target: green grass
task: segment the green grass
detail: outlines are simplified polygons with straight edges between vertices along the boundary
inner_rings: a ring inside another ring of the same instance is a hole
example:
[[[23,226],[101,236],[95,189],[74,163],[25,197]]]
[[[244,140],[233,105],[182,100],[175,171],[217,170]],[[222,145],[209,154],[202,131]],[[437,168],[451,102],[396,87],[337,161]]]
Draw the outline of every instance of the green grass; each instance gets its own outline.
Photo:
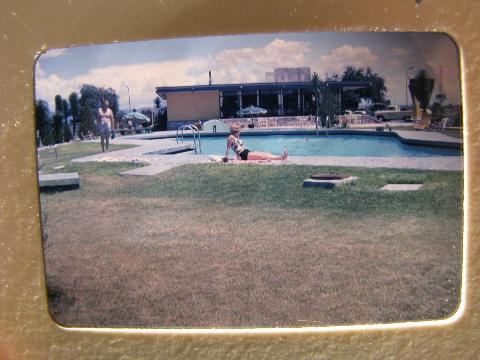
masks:
[[[118,176],[119,173],[140,167],[146,166],[140,163],[122,162],[109,163],[99,162],[88,162],[86,163],[71,163],[67,164],[63,170],[65,172],[78,172],[81,177],[87,175],[93,175],[106,177],[113,176]]]
[[[458,306],[461,287],[462,241],[462,172],[326,167],[205,164],[181,166],[152,177],[130,177],[114,175],[132,164],[87,163],[67,165],[81,173],[80,190],[41,194],[42,213],[47,214],[48,247],[44,250],[50,308],[54,318],[62,324],[83,326],[200,327],[290,326],[358,324],[443,318],[452,314]],[[359,178],[357,184],[344,186],[335,191],[302,187],[303,179],[320,172],[336,172],[349,173]],[[422,190],[411,192],[383,192],[378,190],[387,183],[424,183]]]
[[[134,187],[117,190],[118,196],[167,197],[179,199],[200,199],[212,204],[224,204],[230,206],[244,206],[286,208],[319,210],[337,215],[355,215],[360,216],[373,213],[396,215],[404,214],[431,215],[440,213],[450,216],[459,216],[462,196],[462,175],[458,172],[428,171],[393,169],[377,169],[353,168],[297,166],[292,165],[278,166],[260,166],[256,165],[226,166],[211,164],[179,167],[152,178],[145,179]],[[331,172],[349,173],[359,178],[356,184],[343,186],[334,191],[328,191],[318,188],[303,188],[303,180],[316,173],[329,173]],[[425,184],[421,190],[409,192],[394,192],[378,191],[387,183]]]
[[[82,167],[75,167],[69,162],[73,159],[97,154],[101,152],[100,144],[96,143],[77,142],[75,143],[71,143],[59,145],[55,148],[49,148],[39,151],[38,162],[38,170],[44,174],[56,172],[78,171],[74,169],[81,168]],[[136,145],[112,145],[108,148],[112,151],[133,147]],[[53,169],[58,166],[65,166],[61,169]]]

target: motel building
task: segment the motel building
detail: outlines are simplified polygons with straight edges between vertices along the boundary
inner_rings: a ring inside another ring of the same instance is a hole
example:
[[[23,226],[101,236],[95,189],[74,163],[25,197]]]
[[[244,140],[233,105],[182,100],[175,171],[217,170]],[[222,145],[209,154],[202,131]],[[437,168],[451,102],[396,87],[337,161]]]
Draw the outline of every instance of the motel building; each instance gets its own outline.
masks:
[[[167,101],[167,130],[174,130],[185,124],[197,123],[213,119],[223,120],[237,118],[237,110],[253,105],[268,110],[267,117],[291,117],[312,115],[316,112],[312,83],[308,81],[294,81],[276,82],[232,84],[220,84],[189,86],[157,87],[156,92],[159,96]],[[344,109],[341,101],[343,92],[369,87],[369,82],[355,82],[327,81],[321,82],[321,86],[329,87],[336,94],[337,104],[337,114],[342,114]]]

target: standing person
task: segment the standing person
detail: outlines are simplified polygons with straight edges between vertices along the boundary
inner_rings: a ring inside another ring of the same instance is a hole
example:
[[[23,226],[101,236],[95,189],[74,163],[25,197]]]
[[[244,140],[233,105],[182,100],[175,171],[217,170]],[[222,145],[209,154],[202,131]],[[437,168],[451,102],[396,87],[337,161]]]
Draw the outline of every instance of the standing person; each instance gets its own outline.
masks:
[[[114,125],[114,118],[112,110],[109,108],[109,104],[108,100],[104,100],[101,108],[98,109],[98,121],[99,131],[101,138],[101,142],[102,152],[108,151],[110,135]]]
[[[288,152],[285,148],[283,155],[278,156],[269,153],[252,151],[248,150],[240,138],[240,127],[235,125],[231,127],[231,133],[227,140],[226,156],[224,161],[228,161],[228,157],[230,149],[234,151],[238,158],[242,160],[286,160],[288,156]]]

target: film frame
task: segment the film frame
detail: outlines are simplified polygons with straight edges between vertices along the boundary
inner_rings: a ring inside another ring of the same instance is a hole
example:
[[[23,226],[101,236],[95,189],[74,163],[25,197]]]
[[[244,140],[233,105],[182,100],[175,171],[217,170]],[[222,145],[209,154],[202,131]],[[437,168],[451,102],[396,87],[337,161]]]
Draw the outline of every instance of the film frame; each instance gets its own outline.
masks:
[[[129,358],[155,358],[163,355],[170,358],[227,357],[234,351],[237,357],[255,357],[260,353],[273,358],[309,357],[314,358],[344,358],[353,353],[367,359],[388,356],[403,358],[422,357],[422,353],[435,354],[438,358],[467,357],[479,350],[474,341],[478,318],[474,310],[478,300],[478,287],[472,280],[478,276],[478,262],[473,255],[479,251],[475,241],[477,212],[473,195],[476,189],[474,160],[477,149],[473,137],[477,130],[472,116],[477,108],[478,89],[475,82],[478,31],[470,20],[480,13],[478,5],[468,1],[453,5],[444,1],[412,1],[410,3],[389,0],[380,7],[372,0],[353,6],[346,1],[337,1],[334,10],[329,2],[306,2],[302,8],[295,2],[250,4],[224,3],[225,8],[219,8],[214,1],[196,2],[145,2],[133,12],[138,18],[125,26],[108,19],[109,29],[100,31],[94,23],[94,15],[108,10],[115,19],[129,11],[127,4],[113,2],[69,3],[51,3],[40,6],[32,1],[19,5],[8,3],[2,4],[5,29],[2,44],[2,68],[5,90],[2,94],[3,115],[0,151],[4,160],[0,177],[5,185],[1,189],[3,219],[0,223],[4,253],[1,270],[4,285],[1,297],[0,355],[5,358],[60,358],[72,352],[79,358],[88,358],[93,353],[115,359],[121,354]],[[459,48],[461,62],[465,151],[464,260],[462,301],[460,310],[448,321],[416,324],[371,326],[353,326],[312,329],[183,330],[79,329],[58,327],[50,318],[47,311],[40,234],[33,111],[33,76],[35,56],[47,49],[89,44],[222,34],[317,31],[340,31],[426,31],[445,32],[455,40]],[[49,23],[47,15],[53,13],[66,16]],[[31,140],[28,144],[17,146],[19,137]],[[380,20],[370,9],[377,9],[385,15]],[[81,33],[75,30],[80,27],[86,30]]]

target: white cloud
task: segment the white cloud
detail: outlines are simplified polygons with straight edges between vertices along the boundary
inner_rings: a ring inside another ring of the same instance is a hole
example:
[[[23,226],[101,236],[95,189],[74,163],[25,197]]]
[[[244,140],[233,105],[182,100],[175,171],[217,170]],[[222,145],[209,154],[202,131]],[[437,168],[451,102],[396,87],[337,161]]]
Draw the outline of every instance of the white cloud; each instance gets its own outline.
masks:
[[[265,81],[265,73],[271,71],[276,67],[301,66],[307,66],[306,54],[311,51],[309,43],[297,41],[288,41],[276,39],[262,48],[247,48],[223,50],[214,56],[209,58],[202,66],[197,67],[192,73],[196,75],[199,82],[204,82],[208,74],[208,70],[211,70],[215,83],[261,82]]]
[[[389,60],[385,63],[391,68],[395,68],[393,69],[397,70],[403,67],[403,63],[398,60]]]
[[[373,67],[377,62],[379,58],[366,47],[353,47],[350,45],[345,45],[335,49],[329,54],[321,56],[318,62],[313,67],[312,71],[316,71],[319,75],[321,79],[325,73],[332,75],[333,73],[341,75],[343,72],[346,66],[350,65],[359,68],[364,68],[368,66]]]
[[[393,103],[398,104],[405,104],[405,95],[406,87],[405,78],[405,74],[400,73],[396,73],[385,78],[385,85],[387,88],[387,96]],[[411,100],[409,92],[407,94],[408,98],[408,102],[411,103]]]
[[[410,54],[410,51],[404,48],[393,48],[391,52],[394,56],[401,57],[406,56]]]
[[[48,58],[53,58],[68,54],[67,53],[68,49],[64,48],[62,49],[55,49],[47,50],[47,52],[41,55],[42,60],[43,59]]]
[[[293,67],[308,66],[323,78],[325,74],[342,74],[347,65],[364,68],[368,66],[385,78],[389,96],[400,99],[404,97],[405,69],[410,65],[432,69],[437,72],[442,64],[444,71],[444,88],[449,96],[458,98],[459,80],[458,68],[453,65],[450,70],[452,51],[456,51],[452,42],[436,41],[421,38],[417,46],[425,56],[418,58],[418,64],[406,60],[412,51],[399,47],[387,50],[391,56],[381,59],[366,46],[355,46],[344,44],[321,56],[315,54],[312,44],[305,41],[291,41],[276,39],[260,48],[248,47],[223,50],[209,56],[158,62],[153,62],[125,65],[115,65],[92,69],[86,73],[68,79],[62,78],[59,74],[45,73],[47,68],[42,60],[49,57],[68,56],[73,52],[68,49],[53,49],[41,56],[36,68],[36,85],[37,97],[48,101],[53,105],[54,95],[59,94],[66,98],[73,91],[79,91],[82,84],[91,84],[96,86],[113,88],[120,97],[121,108],[128,108],[128,99],[127,84],[129,88],[133,107],[151,106],[155,97],[155,87],[202,84],[208,84],[208,70],[212,71],[214,84],[228,83],[259,82],[265,81],[265,72],[272,72],[275,67]]]
[[[37,62],[36,65],[35,72],[36,76],[43,77],[47,74],[45,72],[41,67],[41,66],[40,62]]]
[[[37,97],[53,103],[53,99],[56,93],[66,97],[73,91],[79,91],[82,84],[90,84],[102,87],[113,88],[119,96],[122,108],[128,108],[128,97],[127,84],[130,90],[132,107],[152,106],[155,95],[155,87],[202,84],[208,84],[208,71],[211,70],[214,83],[257,82],[265,81],[265,72],[272,71],[274,67],[285,66],[308,66],[306,56],[310,51],[310,43],[297,41],[288,41],[277,39],[261,48],[241,48],[224,50],[210,57],[171,61],[144,63],[91,69],[88,73],[76,76],[70,79],[63,79],[55,74],[47,75],[37,64],[37,79],[36,83]]]
[[[38,77],[36,83],[37,97],[44,99],[52,104],[55,94],[60,94],[65,98],[73,91],[79,91],[83,84],[90,84],[100,87],[111,88],[115,90],[120,97],[121,105],[124,108],[128,107],[128,95],[127,84],[129,88],[133,107],[153,106],[153,100],[156,96],[155,91],[156,86],[168,85],[193,84],[193,78],[186,75],[187,71],[200,62],[194,60],[186,60],[182,61],[170,61],[158,63],[152,63],[136,64],[120,66],[113,66],[91,69],[88,73],[76,76],[70,79],[63,79],[53,73],[47,77],[37,73]]]

